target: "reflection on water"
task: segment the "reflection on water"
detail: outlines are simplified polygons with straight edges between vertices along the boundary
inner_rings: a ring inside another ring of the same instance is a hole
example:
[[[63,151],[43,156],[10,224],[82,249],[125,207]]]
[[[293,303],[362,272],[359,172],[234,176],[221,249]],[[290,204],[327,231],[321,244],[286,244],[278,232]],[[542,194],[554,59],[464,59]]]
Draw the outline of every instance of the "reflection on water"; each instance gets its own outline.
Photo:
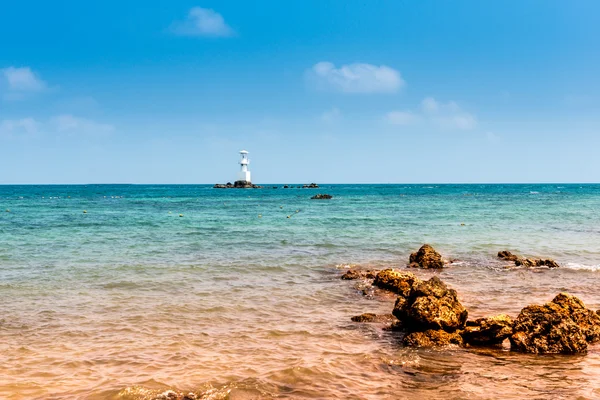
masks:
[[[349,317],[365,312],[390,313],[394,299],[389,295],[363,296],[353,282],[340,281],[339,263],[354,263],[375,268],[402,266],[411,251],[429,241],[443,253],[462,261],[439,273],[441,278],[456,290],[473,318],[505,312],[515,317],[523,306],[547,301],[563,290],[580,297],[592,309],[600,308],[600,276],[593,266],[600,264],[600,245],[597,228],[600,191],[593,185],[581,194],[576,188],[558,195],[545,186],[506,189],[466,186],[430,188],[395,186],[356,186],[327,188],[335,197],[330,203],[308,201],[309,191],[215,191],[201,187],[0,187],[0,206],[11,209],[0,221],[0,399],[147,399],[171,389],[195,393],[206,399],[298,398],[389,399],[436,398],[464,399],[573,398],[600,398],[600,349],[592,346],[588,354],[576,356],[537,356],[511,353],[508,349],[410,349],[400,346],[400,334],[382,330],[382,325],[352,323]],[[504,248],[527,254],[552,257],[567,267],[555,270],[507,269],[493,254]],[[415,270],[424,280],[437,272]],[[288,220],[286,212],[302,209]],[[570,268],[572,262],[585,268]]]

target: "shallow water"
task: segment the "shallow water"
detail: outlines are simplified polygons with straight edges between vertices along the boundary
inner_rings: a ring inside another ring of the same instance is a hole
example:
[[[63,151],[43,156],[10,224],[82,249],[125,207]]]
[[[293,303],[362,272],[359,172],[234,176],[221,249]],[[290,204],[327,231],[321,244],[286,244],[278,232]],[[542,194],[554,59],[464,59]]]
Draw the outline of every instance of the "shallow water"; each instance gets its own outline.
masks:
[[[381,325],[352,323],[349,317],[365,312],[390,313],[394,299],[391,295],[363,296],[354,283],[339,280],[346,263],[376,268],[390,266],[403,268],[410,253],[427,241],[447,257],[460,260],[438,275],[458,292],[473,318],[503,312],[515,316],[525,305],[548,301],[561,290],[578,296],[592,309],[600,308],[600,185],[325,185],[320,189],[218,190],[205,186],[92,185],[84,186],[0,186],[0,399],[144,399],[168,389],[197,392],[207,398],[342,398],[347,399],[416,398],[518,398],[600,398],[600,348],[592,347],[586,356],[536,356],[511,353],[507,350],[403,349],[399,334],[383,331]],[[494,255],[503,248],[528,256],[553,257],[564,267],[556,270],[507,269]],[[335,196],[331,201],[310,201],[310,195],[326,192]],[[436,272],[415,271],[425,279]]]

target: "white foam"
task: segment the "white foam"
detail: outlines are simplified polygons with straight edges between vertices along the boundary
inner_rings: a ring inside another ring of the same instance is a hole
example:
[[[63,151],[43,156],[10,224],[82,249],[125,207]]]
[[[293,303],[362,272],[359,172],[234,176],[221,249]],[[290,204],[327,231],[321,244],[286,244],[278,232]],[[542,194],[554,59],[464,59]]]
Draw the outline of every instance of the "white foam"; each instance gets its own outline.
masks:
[[[600,264],[594,265],[589,265],[574,263],[569,263],[565,264],[565,268],[567,268],[575,270],[581,270],[596,271],[600,271]]]

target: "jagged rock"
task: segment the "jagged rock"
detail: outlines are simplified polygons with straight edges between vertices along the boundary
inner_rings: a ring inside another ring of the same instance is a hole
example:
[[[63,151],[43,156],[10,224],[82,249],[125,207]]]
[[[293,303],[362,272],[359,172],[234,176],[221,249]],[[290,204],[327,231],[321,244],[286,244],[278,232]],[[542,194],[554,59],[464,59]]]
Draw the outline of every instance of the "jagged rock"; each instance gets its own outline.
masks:
[[[541,305],[531,305],[522,309],[513,326],[513,333],[510,337],[511,345],[511,350],[532,353],[581,353],[587,351],[588,343],[588,337],[597,339],[593,313],[582,312],[585,308],[580,300],[570,295],[561,293],[551,302]]]
[[[364,271],[353,269],[349,269],[342,275],[341,279],[344,280],[368,279],[373,279],[375,278],[378,271],[374,270],[368,270]]]
[[[583,302],[577,297],[564,293],[560,293],[551,301],[566,310],[570,317],[583,331],[588,342],[593,343],[600,341],[600,316],[595,312],[586,308]]]
[[[439,329],[451,332],[464,328],[468,315],[467,311],[462,305],[458,299],[457,292],[453,289],[449,289],[436,275],[427,281],[418,282],[413,285],[408,296],[400,295],[397,299],[393,311],[393,315],[397,317],[409,331],[413,332],[418,331],[424,331],[430,329]]]
[[[441,330],[430,329],[422,332],[413,332],[406,335],[403,340],[403,344],[406,346],[415,347],[424,347],[445,346],[453,344],[459,346],[463,344],[463,340],[460,334],[456,332],[451,333]]]
[[[351,317],[352,322],[373,323],[380,323],[393,321],[395,318],[392,314],[379,315],[371,313],[365,313],[360,315]]]
[[[513,261],[516,266],[533,267],[539,267],[546,266],[550,268],[558,268],[560,265],[551,259],[533,259],[521,257],[511,253],[510,251],[499,251],[497,257],[509,261]]]
[[[310,184],[306,184],[301,187],[305,188],[319,188],[319,187],[316,183],[312,183]]]
[[[509,251],[505,251],[499,251],[497,257],[509,261],[515,261],[520,258],[518,256],[513,254]]]
[[[332,199],[333,196],[332,196],[328,194],[318,194],[316,195],[311,197],[311,199]]]
[[[373,285],[377,287],[397,293],[405,297],[409,296],[413,286],[416,282],[417,283],[422,281],[413,274],[409,272],[402,272],[392,269],[386,269],[376,274]]]
[[[480,318],[473,321],[467,321],[465,329],[463,330],[461,334],[465,343],[473,345],[496,345],[500,344],[512,334],[513,319],[506,315],[502,314],[497,316],[485,318]]]
[[[424,244],[418,251],[411,254],[409,260],[409,267],[416,267],[428,269],[429,268],[443,268],[444,263],[440,254],[436,251],[428,244]]]

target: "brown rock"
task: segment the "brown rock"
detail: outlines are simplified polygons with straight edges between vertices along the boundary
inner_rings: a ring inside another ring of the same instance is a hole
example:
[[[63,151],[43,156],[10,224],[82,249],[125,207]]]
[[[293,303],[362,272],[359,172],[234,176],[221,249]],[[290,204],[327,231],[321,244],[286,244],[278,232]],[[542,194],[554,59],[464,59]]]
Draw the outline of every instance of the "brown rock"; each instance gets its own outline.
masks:
[[[365,313],[360,315],[351,317],[352,322],[371,323],[379,323],[390,322],[396,319],[394,316],[390,314],[379,315],[371,313]]]
[[[311,199],[332,199],[333,196],[328,194],[319,194],[312,196]]]
[[[403,342],[404,346],[419,347],[426,347],[445,346],[453,344],[459,346],[463,344],[463,339],[457,332],[451,333],[441,330],[434,330],[432,329],[421,332],[414,332],[410,333],[404,337]]]
[[[499,259],[500,258],[509,261],[515,261],[520,258],[518,256],[513,254],[509,251],[505,251],[499,251],[497,255]]]
[[[570,317],[583,331],[588,342],[593,343],[600,341],[600,316],[595,312],[589,309],[587,309],[582,301],[576,297],[565,293],[559,293],[551,302],[561,306],[567,313]]]
[[[414,284],[422,281],[410,272],[402,272],[392,269],[387,269],[379,272],[375,277],[373,284],[374,286],[397,293],[405,297],[409,295]]]
[[[367,279],[373,279],[375,278],[378,271],[374,270],[365,270],[365,271],[353,269],[348,269],[341,277],[342,280],[346,280]]]
[[[403,325],[402,325],[401,321],[395,320],[388,326],[383,328],[383,330],[388,331],[395,331],[393,332],[403,331],[404,329]]]
[[[454,332],[460,329],[464,328],[468,315],[467,311],[462,305],[458,299],[457,292],[453,289],[449,289],[436,275],[429,280],[424,282],[422,281],[414,284],[408,296],[399,295],[394,307],[393,315],[397,317],[409,331],[415,332],[431,329],[440,329],[449,332]]]
[[[444,268],[444,263],[440,254],[436,251],[429,244],[425,244],[416,252],[411,254],[409,260],[409,266],[413,266],[417,265],[421,268],[427,269],[432,268]]]
[[[485,318],[480,318],[473,321],[467,321],[466,326],[462,334],[463,339],[466,344],[477,345],[497,345],[501,343],[512,334],[513,320],[508,316],[503,314],[497,316]]]
[[[550,259],[534,259],[526,258],[515,255],[508,251],[498,251],[498,257],[505,260],[514,262],[516,266],[533,267],[539,267],[546,266],[550,268],[557,268],[560,266],[554,260]]]
[[[580,325],[571,318],[572,307],[579,308],[576,304],[579,300],[568,295],[560,295],[555,298],[556,302],[552,301],[543,305],[531,305],[522,309],[513,326],[513,333],[510,337],[511,350],[532,353],[565,353],[565,354],[586,352],[588,347],[587,334],[593,335],[586,329],[585,324]]]

